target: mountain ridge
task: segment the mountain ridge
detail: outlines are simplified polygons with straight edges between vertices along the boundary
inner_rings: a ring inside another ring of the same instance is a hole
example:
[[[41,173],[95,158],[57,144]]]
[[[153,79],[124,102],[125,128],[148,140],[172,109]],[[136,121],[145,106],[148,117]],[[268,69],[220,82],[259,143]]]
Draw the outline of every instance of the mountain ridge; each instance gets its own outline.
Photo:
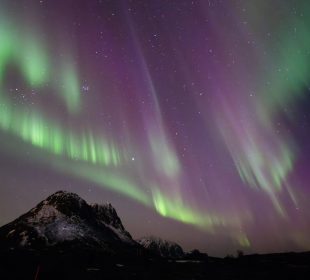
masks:
[[[182,258],[186,255],[185,254],[181,246],[175,242],[171,241],[165,240],[161,238],[153,236],[149,236],[147,237],[143,237],[139,239],[135,240],[146,249],[149,250],[162,257],[167,258],[177,259]]]
[[[97,204],[89,204],[77,194],[64,191],[57,191],[38,204],[33,208],[13,221],[0,228],[0,248],[27,249],[41,250],[43,248],[57,246],[65,243],[77,247],[98,249],[109,252],[117,251],[121,247],[128,249],[131,247],[139,247],[138,243],[132,239],[131,235],[126,231],[116,211],[110,203],[101,205]]]

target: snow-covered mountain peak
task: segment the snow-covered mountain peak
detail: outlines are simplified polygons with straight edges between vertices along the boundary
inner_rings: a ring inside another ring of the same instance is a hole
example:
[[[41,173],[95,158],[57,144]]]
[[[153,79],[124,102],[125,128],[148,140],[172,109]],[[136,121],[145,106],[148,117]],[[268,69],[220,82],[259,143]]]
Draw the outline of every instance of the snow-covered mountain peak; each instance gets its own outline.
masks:
[[[126,248],[129,246],[138,246],[123,226],[121,221],[114,208],[110,203],[103,205],[90,205],[76,194],[63,191],[58,191],[41,202],[35,207],[14,221],[0,228],[0,247],[20,247],[37,249],[46,246],[57,246],[68,242],[73,246],[103,248],[114,247],[121,248]]]
[[[136,241],[145,248],[152,251],[157,254],[163,257],[170,258],[180,258],[184,256],[184,253],[182,247],[176,243],[170,241],[164,240],[158,237],[150,236],[151,237],[146,237],[140,238],[140,239]]]
[[[60,216],[63,215],[69,217],[76,216],[83,219],[88,219],[92,214],[92,210],[85,200],[84,200],[76,194],[69,192],[63,191],[59,191],[51,195],[41,202],[34,208],[29,211],[31,212],[26,213],[27,218],[33,221],[39,222],[42,218],[44,220],[48,219],[52,219],[56,216]]]

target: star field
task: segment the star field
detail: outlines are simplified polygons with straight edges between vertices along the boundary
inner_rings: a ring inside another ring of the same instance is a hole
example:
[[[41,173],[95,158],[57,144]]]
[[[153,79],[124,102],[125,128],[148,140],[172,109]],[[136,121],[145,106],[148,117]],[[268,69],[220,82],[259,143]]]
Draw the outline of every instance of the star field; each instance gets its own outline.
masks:
[[[247,252],[265,252],[310,250],[310,214],[309,210],[310,118],[309,109],[310,53],[309,20],[310,6],[308,1],[214,0],[157,0],[136,0],[42,1],[11,0],[0,3],[0,225],[4,224],[26,211],[48,195],[60,189],[76,192],[90,202],[111,202],[118,211],[127,229],[136,237],[153,234],[178,242],[188,249],[197,248],[214,255],[223,255],[241,249]]]

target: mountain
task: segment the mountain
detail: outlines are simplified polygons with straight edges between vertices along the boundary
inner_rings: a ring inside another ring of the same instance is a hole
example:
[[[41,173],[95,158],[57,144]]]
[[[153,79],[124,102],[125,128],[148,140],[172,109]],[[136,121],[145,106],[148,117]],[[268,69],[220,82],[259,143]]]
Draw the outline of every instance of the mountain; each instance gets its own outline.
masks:
[[[179,259],[184,257],[184,252],[181,246],[174,242],[169,241],[161,239],[161,238],[150,236],[152,237],[144,237],[137,240],[137,242],[145,248],[145,249],[149,250],[158,255],[165,258]]]
[[[112,255],[126,251],[134,252],[134,249],[141,247],[132,238],[130,234],[126,231],[116,211],[111,204],[100,205],[96,204],[90,205],[76,194],[63,191],[58,191],[50,196],[28,212],[18,218],[12,222],[0,228],[0,249],[24,249],[41,251],[42,249],[59,248],[89,249],[99,251],[103,251]]]
[[[186,253],[185,254],[184,258],[188,260],[208,260],[208,254],[200,252],[199,250],[195,249],[191,251]]]
[[[112,205],[108,204],[101,205],[88,203],[77,195],[69,192],[59,191],[44,200],[31,210],[12,222],[0,228],[0,279],[43,279],[47,280],[60,279],[105,279],[109,280],[122,279],[147,279],[151,280],[164,279],[170,280],[185,279],[266,279],[310,279],[310,253],[287,253],[263,255],[247,255],[237,258],[214,258],[195,250],[185,253],[178,244],[153,237],[142,238],[136,242],[126,230]]]

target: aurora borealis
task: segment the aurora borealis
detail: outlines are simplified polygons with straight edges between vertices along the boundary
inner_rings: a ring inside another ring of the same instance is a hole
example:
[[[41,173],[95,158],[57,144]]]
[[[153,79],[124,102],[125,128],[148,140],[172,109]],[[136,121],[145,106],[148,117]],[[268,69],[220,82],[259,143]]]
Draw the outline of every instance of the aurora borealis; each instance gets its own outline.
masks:
[[[241,249],[247,252],[269,252],[310,250],[310,199],[308,166],[310,162],[310,4],[305,0],[296,1],[240,0],[227,1],[215,0],[94,0],[84,1],[62,0],[9,0],[0,2],[0,179],[0,225],[10,221],[53,192],[62,189],[76,192],[91,202],[111,202],[118,211],[127,229],[136,237],[153,234],[176,241],[189,249],[195,247],[215,255],[222,255]]]

